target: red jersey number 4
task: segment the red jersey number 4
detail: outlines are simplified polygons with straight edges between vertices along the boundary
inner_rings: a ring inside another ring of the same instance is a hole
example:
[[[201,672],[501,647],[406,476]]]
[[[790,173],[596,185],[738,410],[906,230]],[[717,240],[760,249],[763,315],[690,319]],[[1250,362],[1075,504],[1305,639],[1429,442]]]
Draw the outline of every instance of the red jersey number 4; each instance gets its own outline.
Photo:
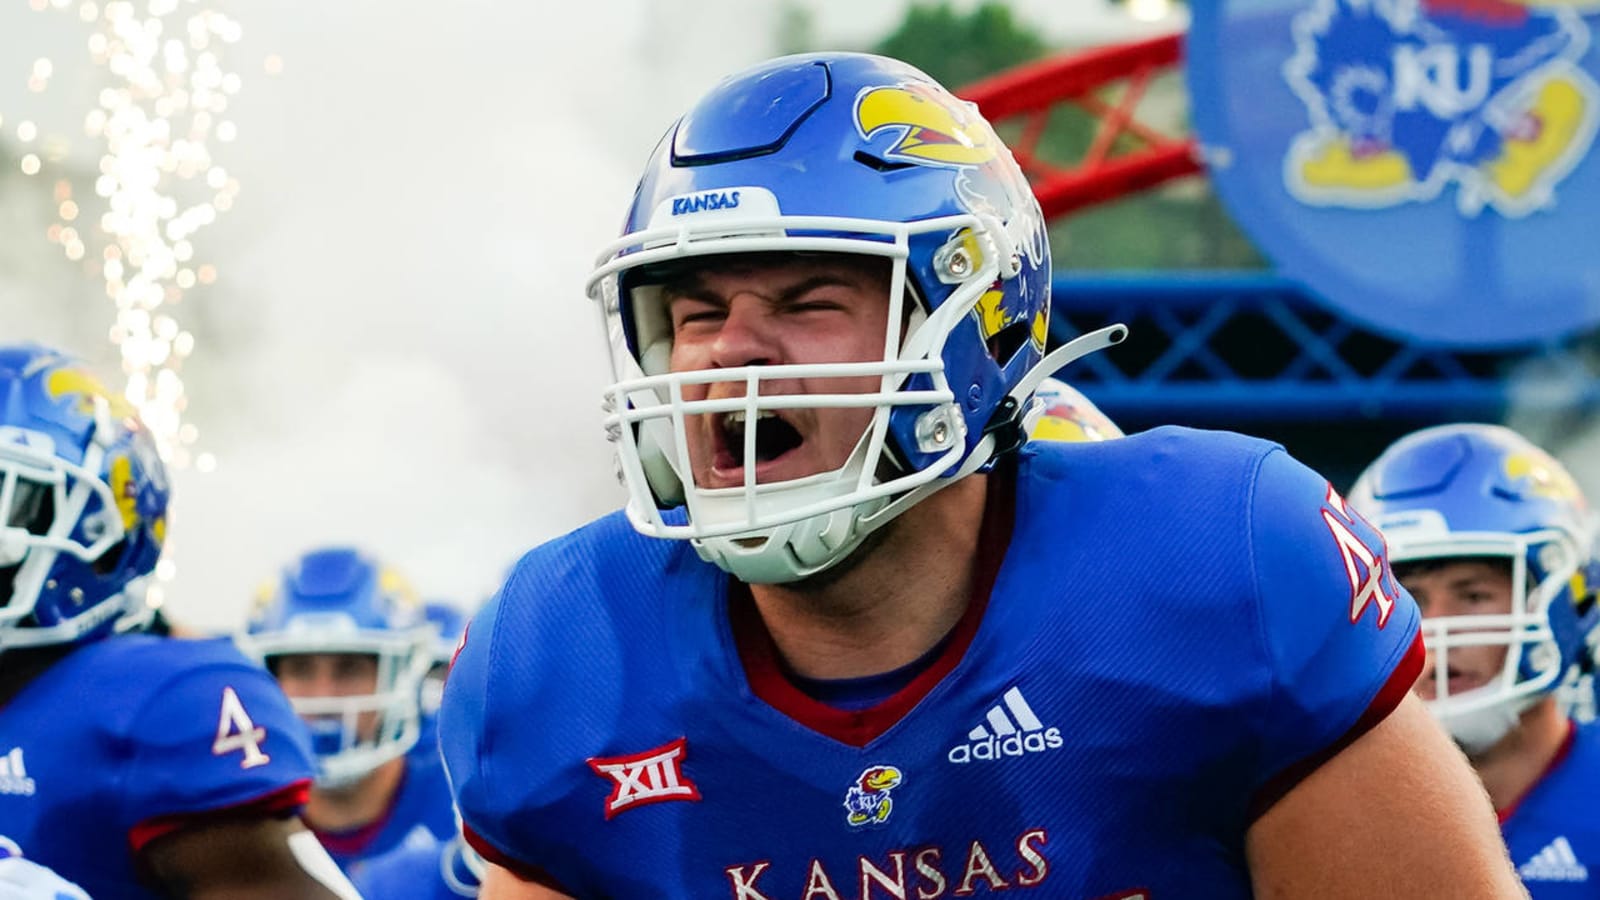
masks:
[[[1329,484],[1326,496],[1326,505],[1321,511],[1321,515],[1334,540],[1341,555],[1350,588],[1350,621],[1353,625],[1359,620],[1369,604],[1375,604],[1377,609],[1377,626],[1380,630],[1386,625],[1397,599],[1381,534],[1357,514],[1348,509],[1342,497]],[[1375,548],[1356,534],[1358,528],[1376,535]]]

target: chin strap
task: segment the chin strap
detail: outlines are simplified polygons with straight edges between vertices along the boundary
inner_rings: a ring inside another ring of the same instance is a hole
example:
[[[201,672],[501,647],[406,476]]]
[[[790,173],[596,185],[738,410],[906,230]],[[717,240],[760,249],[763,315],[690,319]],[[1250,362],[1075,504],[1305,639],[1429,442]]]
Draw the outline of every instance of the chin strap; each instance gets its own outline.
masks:
[[[1119,323],[1084,334],[1046,355],[1020,379],[1018,384],[998,406],[983,430],[983,435],[993,439],[988,458],[994,458],[1014,451],[1025,443],[1027,438],[1026,416],[1029,406],[1027,401],[1045,379],[1077,359],[1122,342],[1128,334],[1128,327]]]
[[[1128,336],[1128,329],[1126,325],[1118,323],[1082,335],[1064,344],[1045,356],[1019,380],[1018,384],[1009,394],[1019,402],[1031,396],[1045,379],[1077,359],[1120,343]]]
[[[957,469],[901,496],[883,510],[863,520],[871,523],[869,530],[897,514],[906,507],[986,466],[1003,453],[1013,451],[1025,443],[1026,433],[1022,426],[1027,406],[1025,402],[1044,379],[1079,358],[1119,343],[1126,338],[1129,329],[1121,323],[1084,334],[1048,354],[1019,380],[1018,384],[998,406],[973,450]]]

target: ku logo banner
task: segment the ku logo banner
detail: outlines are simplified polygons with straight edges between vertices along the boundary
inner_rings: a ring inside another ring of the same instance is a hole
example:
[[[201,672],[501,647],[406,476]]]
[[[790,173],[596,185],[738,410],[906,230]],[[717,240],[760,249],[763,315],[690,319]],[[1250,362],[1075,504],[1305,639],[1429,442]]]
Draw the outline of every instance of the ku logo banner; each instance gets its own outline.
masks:
[[[1428,201],[1453,188],[1458,211],[1470,217],[1488,207],[1508,217],[1522,217],[1554,200],[1558,185],[1589,152],[1595,136],[1600,88],[1580,67],[1591,41],[1590,27],[1572,6],[1476,0],[1320,0],[1292,22],[1296,53],[1283,68],[1286,80],[1306,106],[1310,126],[1292,143],[1282,171],[1289,191],[1305,203],[1369,208]]]
[[[1391,341],[1468,350],[1511,349],[1560,340],[1600,327],[1600,304],[1594,303],[1593,223],[1600,220],[1600,45],[1600,0],[1212,0],[1192,4],[1185,65],[1194,132],[1213,187],[1232,217],[1283,278],[1302,287],[1307,299]]]

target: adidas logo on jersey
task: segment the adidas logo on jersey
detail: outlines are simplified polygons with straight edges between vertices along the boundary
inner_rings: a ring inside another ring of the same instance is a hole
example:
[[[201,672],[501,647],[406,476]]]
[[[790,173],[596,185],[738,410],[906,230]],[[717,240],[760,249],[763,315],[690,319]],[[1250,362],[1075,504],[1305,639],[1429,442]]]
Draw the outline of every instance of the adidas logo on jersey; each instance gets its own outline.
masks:
[[[1059,729],[1054,727],[1046,728],[1029,706],[1016,686],[1004,693],[1001,702],[988,711],[985,724],[976,726],[967,735],[968,743],[958,744],[948,752],[947,757],[951,763],[964,764],[974,761],[988,761],[1057,749],[1063,746],[1064,742]]]
[[[35,780],[28,776],[24,764],[22,748],[16,747],[0,759],[0,795],[32,796],[36,790]]]
[[[1524,882],[1584,882],[1588,880],[1588,870],[1577,858],[1567,838],[1561,835],[1517,869]]]

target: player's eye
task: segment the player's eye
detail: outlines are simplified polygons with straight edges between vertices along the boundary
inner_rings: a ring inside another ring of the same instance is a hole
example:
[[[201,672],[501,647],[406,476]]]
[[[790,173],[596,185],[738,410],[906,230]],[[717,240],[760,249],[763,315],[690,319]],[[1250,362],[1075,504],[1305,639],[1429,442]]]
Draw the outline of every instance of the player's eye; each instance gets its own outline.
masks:
[[[677,331],[689,324],[714,321],[725,316],[725,309],[722,305],[691,296],[681,296],[672,299],[669,304],[669,314],[673,329]]]

